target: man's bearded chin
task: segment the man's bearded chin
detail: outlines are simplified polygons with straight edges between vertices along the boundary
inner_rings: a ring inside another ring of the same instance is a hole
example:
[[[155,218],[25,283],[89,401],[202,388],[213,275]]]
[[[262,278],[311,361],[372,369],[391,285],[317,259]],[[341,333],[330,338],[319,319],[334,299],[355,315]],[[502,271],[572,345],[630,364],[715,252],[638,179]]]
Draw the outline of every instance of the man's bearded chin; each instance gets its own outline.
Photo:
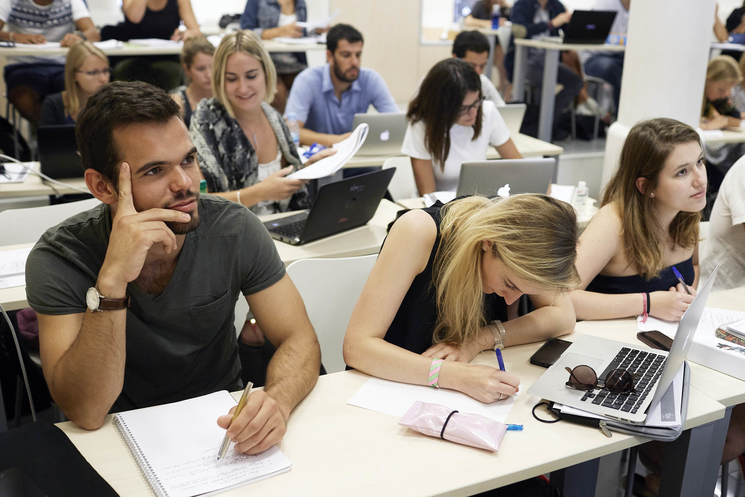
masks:
[[[194,198],[197,202],[197,208],[190,213],[191,219],[187,222],[182,223],[178,222],[165,222],[166,226],[176,235],[183,235],[195,230],[198,228],[200,222],[198,210],[199,200],[199,192],[188,191],[177,194],[172,201],[162,207],[167,209],[171,205],[177,204]]]

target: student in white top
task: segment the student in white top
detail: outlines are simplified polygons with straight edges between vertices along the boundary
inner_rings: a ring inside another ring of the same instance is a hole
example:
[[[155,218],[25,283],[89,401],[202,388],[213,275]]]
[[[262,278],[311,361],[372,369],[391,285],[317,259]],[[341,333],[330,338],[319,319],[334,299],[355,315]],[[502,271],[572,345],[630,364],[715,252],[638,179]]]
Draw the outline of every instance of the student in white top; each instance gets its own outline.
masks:
[[[738,287],[745,285],[745,156],[735,163],[727,173],[720,187],[710,218],[709,232],[705,243],[704,256],[702,260],[702,274],[706,275],[711,273],[717,264],[722,265],[714,283],[714,290],[723,290]]]
[[[522,158],[511,139],[505,123],[492,101],[484,101],[479,76],[473,68],[463,60],[452,58],[437,63],[426,76],[417,94],[410,103],[407,118],[409,122],[401,152],[410,156],[419,195],[439,191],[456,191],[461,165],[464,161],[485,160],[488,147],[494,145],[503,159],[517,159]]]

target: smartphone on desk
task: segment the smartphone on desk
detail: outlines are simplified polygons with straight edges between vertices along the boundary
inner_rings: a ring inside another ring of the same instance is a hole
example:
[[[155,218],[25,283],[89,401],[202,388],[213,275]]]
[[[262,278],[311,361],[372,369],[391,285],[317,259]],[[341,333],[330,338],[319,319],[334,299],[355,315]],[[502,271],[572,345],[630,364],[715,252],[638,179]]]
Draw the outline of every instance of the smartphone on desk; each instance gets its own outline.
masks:
[[[548,368],[553,364],[572,343],[558,338],[551,338],[532,355],[530,359],[531,364],[543,367]]]
[[[673,344],[673,340],[661,332],[656,330],[651,330],[653,331],[638,332],[637,337],[640,341],[653,348],[665,351],[669,351]]]

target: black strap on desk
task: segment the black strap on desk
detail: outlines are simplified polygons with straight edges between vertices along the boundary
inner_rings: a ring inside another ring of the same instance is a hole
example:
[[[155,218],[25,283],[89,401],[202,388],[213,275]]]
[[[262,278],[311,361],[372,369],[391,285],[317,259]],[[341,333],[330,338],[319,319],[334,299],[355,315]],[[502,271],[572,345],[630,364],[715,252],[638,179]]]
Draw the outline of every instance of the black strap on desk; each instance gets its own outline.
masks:
[[[448,416],[445,421],[442,428],[441,433],[440,435],[441,439],[445,440],[444,438],[444,434],[446,427],[449,422],[450,419],[453,415],[454,414],[459,412],[457,410],[453,410]]]

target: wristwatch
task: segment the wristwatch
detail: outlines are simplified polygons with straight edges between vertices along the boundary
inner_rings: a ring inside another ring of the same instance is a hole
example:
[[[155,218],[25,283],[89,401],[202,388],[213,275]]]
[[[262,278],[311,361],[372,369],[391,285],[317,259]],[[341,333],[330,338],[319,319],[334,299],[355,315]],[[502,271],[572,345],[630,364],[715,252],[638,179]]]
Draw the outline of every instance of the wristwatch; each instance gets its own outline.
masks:
[[[107,311],[120,310],[128,308],[130,298],[128,294],[122,298],[107,298],[101,295],[95,287],[90,287],[86,294],[86,299],[87,307],[93,312]]]

